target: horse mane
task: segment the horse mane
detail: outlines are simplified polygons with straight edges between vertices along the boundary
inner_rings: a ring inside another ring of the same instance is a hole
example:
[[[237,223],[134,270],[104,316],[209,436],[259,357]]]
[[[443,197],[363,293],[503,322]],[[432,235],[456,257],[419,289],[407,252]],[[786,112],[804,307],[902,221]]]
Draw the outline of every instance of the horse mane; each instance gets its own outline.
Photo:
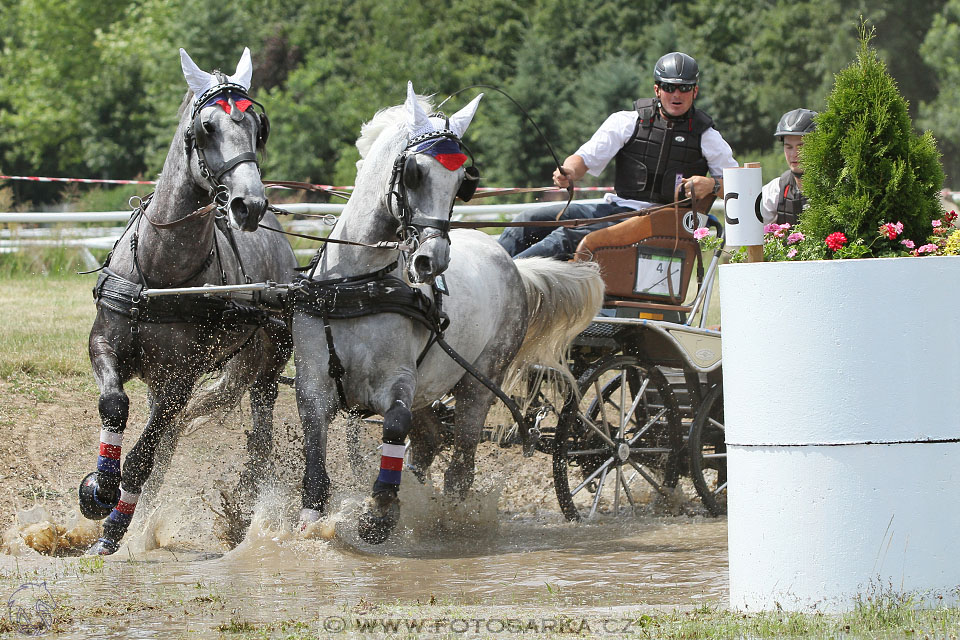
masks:
[[[182,119],[183,116],[188,107],[192,107],[192,103],[194,95],[193,91],[188,89],[177,111],[178,119]]]
[[[377,111],[371,120],[362,125],[360,135],[356,142],[356,146],[362,159],[357,163],[358,170],[376,140],[388,129],[396,129],[397,134],[406,134],[406,126],[408,114],[404,104],[383,108]],[[419,105],[428,113],[433,113],[433,104],[430,96],[418,96]]]
[[[376,176],[387,175],[392,168],[393,161],[406,145],[409,139],[408,120],[409,116],[405,103],[378,110],[370,121],[363,124],[356,145],[361,157],[357,164],[358,173],[356,182],[358,187],[366,182],[366,176]],[[385,195],[387,187],[382,180],[376,180],[370,187],[378,198]],[[429,96],[418,96],[419,105],[428,113],[433,113],[433,104]],[[370,154],[375,146],[379,149],[376,153]]]

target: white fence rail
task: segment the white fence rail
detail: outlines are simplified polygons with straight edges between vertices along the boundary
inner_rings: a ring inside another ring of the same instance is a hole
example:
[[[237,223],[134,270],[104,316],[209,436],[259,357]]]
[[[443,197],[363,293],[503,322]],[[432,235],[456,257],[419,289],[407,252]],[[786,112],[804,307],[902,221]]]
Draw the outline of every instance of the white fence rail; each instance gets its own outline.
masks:
[[[80,247],[85,264],[91,269],[100,265],[90,250],[110,250],[124,230],[124,226],[96,226],[90,227],[68,226],[91,223],[127,223],[132,212],[127,210],[102,212],[0,212],[0,253],[15,252],[27,247]],[[509,219],[521,211],[534,207],[556,205],[557,202],[506,205],[459,205],[454,207],[453,220],[486,221],[494,222]],[[338,216],[346,204],[296,203],[281,205],[282,209],[294,214],[329,215]],[[330,230],[330,223],[322,218],[309,219],[281,219],[285,230],[302,233],[323,233]],[[316,249],[303,249],[296,252],[302,256],[311,255]],[[26,228],[12,227],[8,225],[32,225]]]
[[[91,227],[67,226],[91,223],[126,223],[132,213],[128,210],[102,212],[0,212],[0,253],[14,252],[26,247],[37,246],[77,247],[83,248],[84,259],[92,268],[100,265],[89,250],[111,249],[123,231],[124,226],[95,226]],[[560,201],[519,204],[457,205],[453,211],[453,221],[487,221],[494,222],[512,219],[517,213],[532,208],[558,205]],[[282,209],[294,214],[329,215],[335,216],[341,213],[346,204],[306,203],[282,204]],[[321,233],[330,229],[329,223],[322,218],[309,219],[282,219],[285,230],[302,233]],[[312,254],[315,249],[304,249],[297,252],[302,255]],[[593,199],[576,201],[585,203],[600,202]],[[714,203],[714,209],[722,210],[722,203]],[[32,225],[25,228],[9,225]]]

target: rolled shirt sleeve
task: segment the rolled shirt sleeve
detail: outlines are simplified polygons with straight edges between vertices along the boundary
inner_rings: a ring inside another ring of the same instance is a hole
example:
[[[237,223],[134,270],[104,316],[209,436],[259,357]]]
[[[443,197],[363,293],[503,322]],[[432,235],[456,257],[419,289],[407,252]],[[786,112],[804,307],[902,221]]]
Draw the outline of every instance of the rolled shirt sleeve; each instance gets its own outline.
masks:
[[[590,174],[598,177],[609,163],[629,140],[635,129],[638,116],[637,111],[620,111],[610,115],[587,142],[574,153],[582,158]]]

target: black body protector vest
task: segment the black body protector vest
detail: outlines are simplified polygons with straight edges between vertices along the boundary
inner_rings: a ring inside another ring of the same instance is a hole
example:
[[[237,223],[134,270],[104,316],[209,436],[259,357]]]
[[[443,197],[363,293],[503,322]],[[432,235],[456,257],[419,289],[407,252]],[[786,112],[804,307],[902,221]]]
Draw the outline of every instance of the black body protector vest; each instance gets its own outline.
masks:
[[[788,170],[779,177],[779,187],[776,205],[777,218],[776,223],[781,224],[788,223],[792,225],[797,225],[799,215],[807,203],[807,199],[800,191],[797,185],[796,178],[792,171]]]
[[[615,192],[622,198],[664,204],[673,202],[677,176],[708,175],[709,166],[701,151],[701,135],[714,124],[707,114],[692,108],[685,117],[678,119],[663,118],[654,99],[639,99],[634,103],[638,114],[637,124],[632,136],[616,155]]]

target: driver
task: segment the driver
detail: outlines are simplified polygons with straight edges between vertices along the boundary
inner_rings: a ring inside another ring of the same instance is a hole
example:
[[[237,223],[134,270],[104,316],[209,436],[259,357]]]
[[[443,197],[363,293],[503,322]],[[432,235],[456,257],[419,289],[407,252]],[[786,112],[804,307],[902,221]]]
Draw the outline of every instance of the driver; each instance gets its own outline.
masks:
[[[609,116],[591,138],[563,162],[562,169],[554,172],[553,183],[562,189],[580,179],[587,173],[598,177],[611,159],[616,159],[615,194],[607,194],[602,203],[571,203],[560,219],[596,218],[673,202],[676,183],[683,182],[681,198],[693,195],[700,198],[711,194],[722,196],[722,169],[738,167],[730,147],[714,126],[711,117],[693,106],[698,93],[699,70],[695,59],[683,53],[673,52],[660,57],[654,68],[654,98],[637,99],[633,110],[617,112]],[[592,231],[614,224],[610,221],[577,228],[527,227],[507,227],[498,240],[512,257],[546,256],[569,260],[582,238]],[[564,204],[524,211],[516,218],[520,221],[554,221]]]

